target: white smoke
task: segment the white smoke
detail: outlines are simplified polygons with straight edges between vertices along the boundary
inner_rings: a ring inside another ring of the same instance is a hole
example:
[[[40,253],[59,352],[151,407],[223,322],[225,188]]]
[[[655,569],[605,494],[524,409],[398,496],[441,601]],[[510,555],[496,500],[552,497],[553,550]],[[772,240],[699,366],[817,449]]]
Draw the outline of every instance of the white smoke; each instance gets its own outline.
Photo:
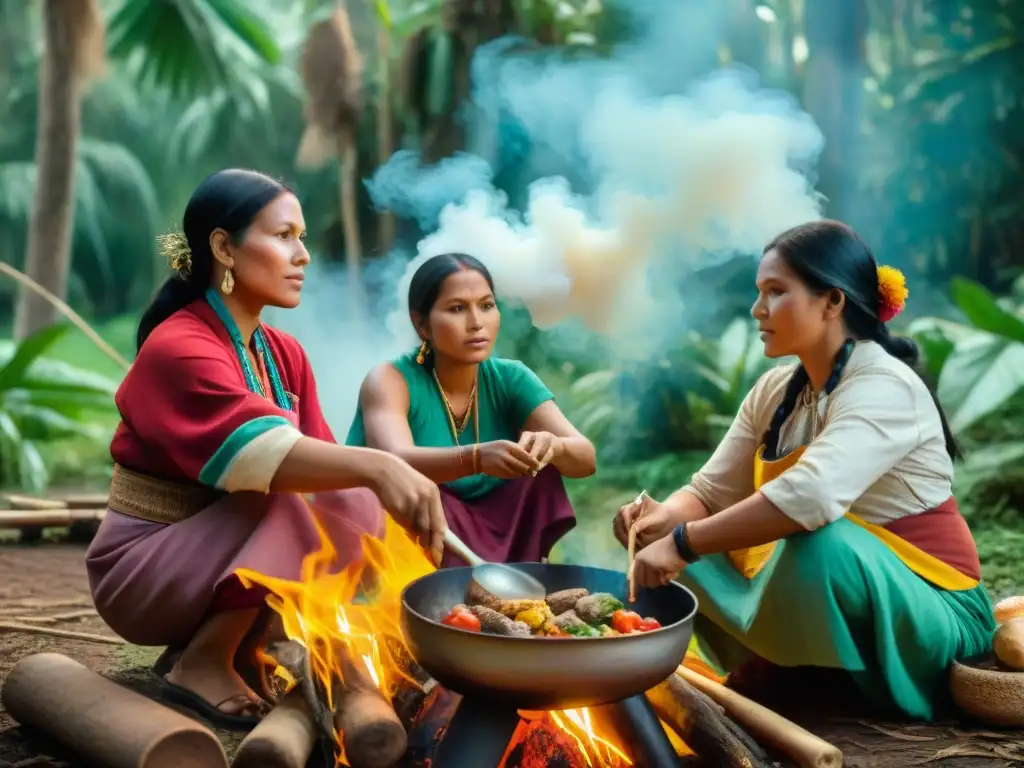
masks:
[[[657,21],[642,28],[639,39],[601,61],[567,61],[501,54],[509,46],[499,43],[478,53],[475,63],[474,154],[458,155],[425,169],[413,152],[398,152],[367,184],[376,204],[437,228],[418,243],[413,260],[394,253],[379,266],[377,278],[394,300],[361,318],[338,304],[346,294],[337,280],[323,275],[313,280],[298,311],[281,314],[280,324],[299,338],[310,354],[320,385],[325,413],[341,439],[351,420],[361,379],[370,368],[417,343],[407,312],[407,290],[413,272],[425,260],[439,253],[460,252],[475,256],[491,269],[500,299],[525,303],[536,326],[555,329],[578,321],[623,349],[639,342],[652,322],[663,322],[669,297],[651,294],[650,266],[661,263],[698,267],[735,256],[759,254],[764,244],[787,227],[820,218],[821,204],[810,174],[823,147],[823,136],[810,117],[787,94],[761,89],[751,72],[723,70],[685,84],[684,70],[696,56],[689,43],[708,44],[722,18],[720,6],[679,0],[631,0]],[[522,210],[515,210],[493,184],[500,150],[510,139],[500,126],[511,124],[529,140],[528,169],[533,175]],[[554,164],[560,173],[543,173]],[[691,41],[686,30],[699,30]]]
[[[592,331],[628,342],[645,320],[643,309],[654,306],[644,281],[648,265],[660,254],[697,265],[710,259],[759,253],[764,244],[784,229],[820,217],[820,201],[810,181],[797,169],[812,162],[823,146],[822,135],[809,117],[775,93],[756,90],[742,72],[721,72],[695,85],[686,95],[658,98],[643,96],[617,78],[600,91],[582,125],[581,144],[600,180],[588,199],[575,194],[565,178],[543,178],[531,184],[526,209],[521,215],[509,209],[504,194],[473,189],[463,201],[443,208],[438,229],[419,243],[417,257],[408,266],[397,291],[398,306],[389,321],[394,330],[408,325],[405,298],[411,274],[424,260],[443,252],[465,252],[479,258],[493,274],[500,298],[524,302],[538,328],[551,327],[579,317]]]

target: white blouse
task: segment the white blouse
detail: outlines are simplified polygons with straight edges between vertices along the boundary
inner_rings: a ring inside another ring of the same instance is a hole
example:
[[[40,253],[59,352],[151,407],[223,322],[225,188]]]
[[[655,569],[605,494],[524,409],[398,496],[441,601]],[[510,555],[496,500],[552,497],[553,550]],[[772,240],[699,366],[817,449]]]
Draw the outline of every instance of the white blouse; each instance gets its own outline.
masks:
[[[810,531],[836,521],[849,510],[871,523],[881,524],[936,508],[952,495],[953,465],[946,449],[939,413],[924,383],[908,366],[890,355],[874,341],[857,342],[839,384],[831,395],[812,394],[808,385],[781,431],[779,456],[808,445],[799,463],[760,488],[761,493],[787,516]],[[792,364],[772,369],[761,377],[748,395],[723,440],[709,460],[684,489],[696,496],[713,515],[753,494],[753,459],[796,366]]]

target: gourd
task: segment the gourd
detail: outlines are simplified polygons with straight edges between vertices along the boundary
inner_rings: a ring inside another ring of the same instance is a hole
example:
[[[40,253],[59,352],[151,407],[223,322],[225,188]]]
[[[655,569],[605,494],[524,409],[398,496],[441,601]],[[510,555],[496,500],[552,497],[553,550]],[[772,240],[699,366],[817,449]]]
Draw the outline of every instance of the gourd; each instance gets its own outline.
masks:
[[[997,629],[993,638],[993,651],[1000,662],[1010,669],[1017,671],[1024,671],[1024,618],[1015,618],[1003,624]]]

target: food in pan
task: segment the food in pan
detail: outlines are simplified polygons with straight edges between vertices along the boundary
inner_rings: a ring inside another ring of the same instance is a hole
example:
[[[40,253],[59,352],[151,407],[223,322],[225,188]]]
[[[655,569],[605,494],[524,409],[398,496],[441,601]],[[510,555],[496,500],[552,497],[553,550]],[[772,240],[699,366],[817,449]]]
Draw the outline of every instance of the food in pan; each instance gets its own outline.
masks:
[[[591,593],[582,588],[562,590],[548,595],[545,600],[503,600],[485,591],[476,582],[472,582],[466,593],[466,603],[454,606],[441,620],[443,624],[465,630],[507,636],[559,638],[616,636],[651,631],[661,626],[657,620],[643,617],[632,611],[627,610],[621,601],[609,593]]]

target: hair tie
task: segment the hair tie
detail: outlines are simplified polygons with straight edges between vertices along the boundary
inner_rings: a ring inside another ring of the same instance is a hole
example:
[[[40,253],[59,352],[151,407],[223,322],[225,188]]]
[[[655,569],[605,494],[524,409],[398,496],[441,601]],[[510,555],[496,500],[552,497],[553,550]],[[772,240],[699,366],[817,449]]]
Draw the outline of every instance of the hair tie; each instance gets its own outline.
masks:
[[[172,269],[176,271],[182,279],[188,279],[192,265],[192,254],[186,236],[179,232],[160,235],[157,239],[159,243],[163,254],[168,260]]]
[[[887,266],[878,266],[877,271],[879,298],[879,318],[884,323],[888,323],[902,312],[909,294],[905,277],[901,271],[893,267]]]

